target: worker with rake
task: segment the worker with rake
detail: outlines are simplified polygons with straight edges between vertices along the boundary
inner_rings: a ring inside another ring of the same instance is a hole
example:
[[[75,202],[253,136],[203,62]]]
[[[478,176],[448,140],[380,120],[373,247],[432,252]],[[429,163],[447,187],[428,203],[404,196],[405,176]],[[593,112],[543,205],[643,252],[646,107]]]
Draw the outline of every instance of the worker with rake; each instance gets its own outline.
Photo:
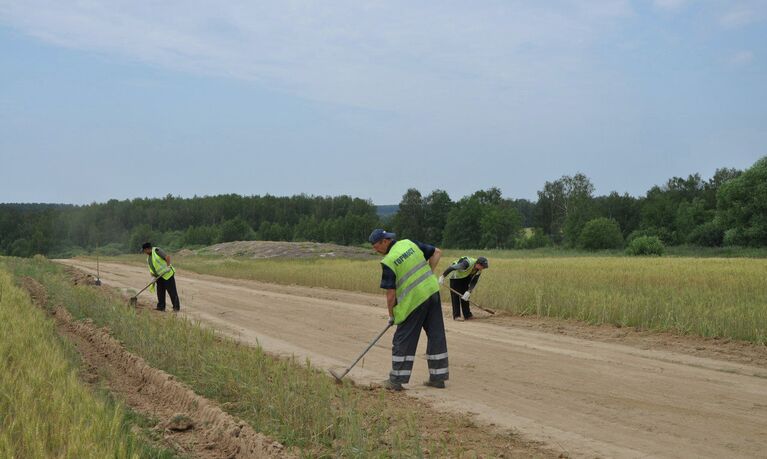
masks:
[[[445,381],[449,379],[447,346],[438,283],[434,273],[442,253],[434,246],[406,239],[397,241],[395,233],[389,233],[382,229],[375,229],[368,238],[375,251],[383,255],[381,288],[385,289],[389,316],[389,323],[397,325],[392,344],[392,369],[388,379],[382,384],[389,390],[399,391],[403,389],[402,385],[409,382],[411,375],[421,330],[425,330],[427,337],[426,357],[429,371],[429,378],[423,385],[436,388],[445,388]]]
[[[157,296],[158,302],[156,308],[159,311],[165,311],[166,305],[166,291],[170,297],[174,312],[180,311],[180,302],[177,291],[175,280],[175,270],[171,265],[170,255],[168,255],[158,247],[153,247],[149,241],[142,245],[142,251],[146,254],[150,273],[156,285]],[[150,289],[154,288],[153,284]]]
[[[454,320],[472,320],[474,317],[471,312],[469,299],[473,290],[476,286],[483,269],[487,269],[489,265],[486,257],[481,256],[475,259],[467,256],[464,256],[454,261],[443,273],[438,280],[439,285],[443,285],[446,277],[450,276],[450,282],[449,287],[451,291],[451,297]],[[461,319],[461,313],[463,313],[463,319]]]

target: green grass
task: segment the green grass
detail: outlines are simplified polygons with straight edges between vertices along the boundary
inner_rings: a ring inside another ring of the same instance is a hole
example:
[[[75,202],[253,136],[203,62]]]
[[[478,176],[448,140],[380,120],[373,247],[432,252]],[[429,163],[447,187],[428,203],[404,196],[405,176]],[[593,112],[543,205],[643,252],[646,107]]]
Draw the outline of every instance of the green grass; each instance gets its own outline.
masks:
[[[159,317],[154,314],[144,314],[126,306],[124,300],[112,298],[95,289],[72,285],[59,266],[41,259],[27,260],[8,258],[1,261],[18,276],[29,276],[39,280],[46,287],[51,303],[65,305],[76,319],[90,318],[99,326],[108,326],[111,334],[121,341],[127,349],[143,357],[151,365],[173,374],[203,396],[217,401],[227,411],[247,421],[257,430],[273,437],[287,445],[299,447],[307,457],[336,456],[359,457],[410,457],[420,455],[423,444],[417,424],[406,408],[387,403],[383,393],[377,400],[363,399],[351,386],[334,384],[332,379],[307,365],[266,355],[258,348],[241,345],[230,339],[220,336],[211,329],[178,317]],[[432,450],[441,448],[439,444],[430,444]]]
[[[767,337],[767,260],[751,258],[629,257],[621,256],[556,257],[514,258],[515,251],[503,253],[473,251],[464,253],[488,255],[491,269],[485,271],[473,298],[482,306],[515,314],[548,316],[579,320],[592,324],[610,324],[709,337],[725,337],[765,344]],[[374,261],[312,259],[297,260],[196,257],[178,257],[174,263],[181,269],[207,274],[277,283],[324,287],[379,294],[380,265]],[[447,251],[440,265],[441,269],[463,252]]]
[[[128,410],[107,398],[99,397],[81,384],[78,378],[76,351],[58,338],[51,320],[47,319],[42,311],[32,305],[27,294],[13,284],[9,273],[0,270],[0,379],[0,457],[7,458],[105,458],[174,457],[172,452],[153,448],[130,433],[132,418]]]

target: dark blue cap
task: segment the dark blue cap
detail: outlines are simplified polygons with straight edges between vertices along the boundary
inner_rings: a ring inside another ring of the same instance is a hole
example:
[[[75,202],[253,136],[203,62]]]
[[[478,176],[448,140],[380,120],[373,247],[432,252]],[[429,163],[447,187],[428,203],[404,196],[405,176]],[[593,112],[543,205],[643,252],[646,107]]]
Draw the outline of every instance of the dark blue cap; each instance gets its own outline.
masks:
[[[379,228],[373,230],[369,237],[369,243],[374,244],[383,239],[394,239],[397,235],[394,233],[387,232],[383,229]]]

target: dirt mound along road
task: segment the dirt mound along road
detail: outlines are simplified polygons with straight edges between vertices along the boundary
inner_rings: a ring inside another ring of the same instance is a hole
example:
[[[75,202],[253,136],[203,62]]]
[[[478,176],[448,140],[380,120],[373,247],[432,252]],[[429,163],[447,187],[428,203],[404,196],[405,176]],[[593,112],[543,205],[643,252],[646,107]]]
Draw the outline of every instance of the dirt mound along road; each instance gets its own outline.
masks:
[[[254,258],[335,258],[372,259],[376,257],[372,250],[353,246],[345,246],[327,243],[305,242],[244,241],[243,241],[238,241],[217,244],[191,252],[200,255],[240,256]],[[186,250],[183,254],[189,254]]]
[[[408,395],[430,401],[439,408],[477,414],[478,420],[514,430],[575,457],[763,457],[767,447],[767,369],[760,366],[688,355],[668,350],[649,350],[613,343],[595,341],[488,322],[456,322],[446,320],[452,377],[445,391],[418,386],[427,376],[424,338],[420,345]],[[382,296],[289,286],[282,286],[180,272],[178,282],[184,311],[246,342],[259,343],[266,351],[310,359],[316,365],[327,368],[345,367],[379,330],[387,318]],[[349,375],[358,383],[363,384],[383,380],[390,367],[390,334],[386,335]],[[122,288],[139,286],[147,275],[141,267],[103,262],[100,277],[105,284]],[[92,263],[75,260],[61,261],[93,273]]]

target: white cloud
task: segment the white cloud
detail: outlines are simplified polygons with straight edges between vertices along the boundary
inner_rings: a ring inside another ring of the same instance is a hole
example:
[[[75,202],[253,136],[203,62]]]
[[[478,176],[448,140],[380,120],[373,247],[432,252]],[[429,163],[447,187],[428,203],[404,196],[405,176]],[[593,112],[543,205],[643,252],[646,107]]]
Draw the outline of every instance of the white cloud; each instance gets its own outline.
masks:
[[[453,104],[471,104],[482,98],[490,100],[501,96],[504,88],[529,88],[568,73],[590,70],[584,60],[590,45],[618,20],[632,13],[628,0],[559,1],[555,4],[520,1],[473,3],[353,1],[319,2],[302,1],[236,2],[122,0],[118,1],[72,0],[32,0],[17,2],[0,0],[0,20],[30,35],[59,46],[102,52],[186,72],[243,79],[309,98],[343,104],[384,109],[417,108],[440,102],[449,94]]]
[[[730,63],[734,65],[745,65],[750,63],[754,60],[754,55],[752,51],[746,50],[741,50],[736,52],[732,55],[730,59]]]
[[[758,10],[747,5],[741,4],[729,10],[720,16],[720,24],[727,28],[737,28],[759,21],[761,14]]]

